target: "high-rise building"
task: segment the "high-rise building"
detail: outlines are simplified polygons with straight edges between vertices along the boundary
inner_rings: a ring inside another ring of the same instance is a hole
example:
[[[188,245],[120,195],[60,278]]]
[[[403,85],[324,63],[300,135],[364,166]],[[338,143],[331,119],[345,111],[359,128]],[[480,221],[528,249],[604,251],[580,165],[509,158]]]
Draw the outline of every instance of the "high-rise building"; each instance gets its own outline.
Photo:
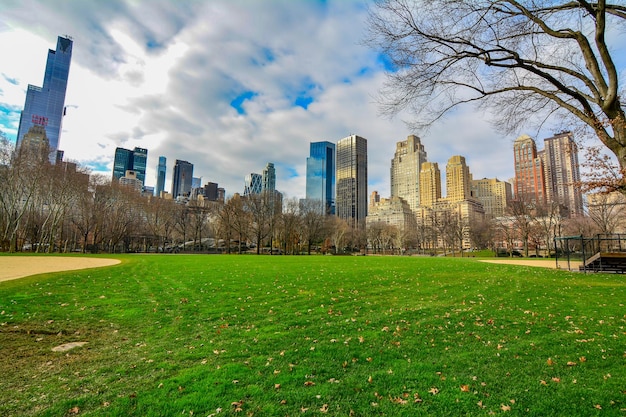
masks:
[[[118,147],[115,152],[113,171],[113,180],[118,180],[125,175],[127,170],[134,171],[138,180],[141,181],[142,185],[145,185],[145,178],[148,149],[136,147],[132,151],[127,149]]]
[[[137,176],[137,172],[130,170],[125,171],[125,175],[119,178],[118,181],[120,185],[129,187],[134,189],[138,192],[141,192],[143,187],[141,181]]]
[[[160,197],[162,192],[164,191],[166,174],[166,156],[160,156],[158,165],[156,171],[157,178],[156,179],[156,196]]]
[[[192,188],[193,166],[190,162],[176,159],[173,171],[172,186],[172,195],[174,199],[180,196],[189,196]]]
[[[326,141],[310,143],[310,155],[307,159],[306,186],[306,200],[316,200],[322,202],[321,208],[325,214],[335,214],[335,158],[336,144]]]
[[[244,196],[255,194],[260,194],[262,190],[262,175],[257,173],[251,173],[246,175],[244,181]]]
[[[456,155],[450,158],[446,166],[446,197],[449,202],[457,202],[469,199],[471,196],[471,190],[470,186],[471,176],[469,169],[463,156]]]
[[[506,216],[506,210],[510,201],[512,200],[512,188],[510,183],[493,178],[484,178],[479,180],[472,180],[471,183],[472,196],[482,203],[485,212],[485,216],[489,218],[494,218]]]
[[[423,162],[420,173],[420,206],[424,207],[431,208],[441,199],[441,174],[437,162]]]
[[[515,140],[514,145],[515,183],[514,198],[519,201],[532,202],[539,204],[545,204],[546,200],[546,191],[543,162],[537,151],[536,144],[534,140],[528,135],[522,135]]]
[[[31,159],[32,163],[41,163],[41,162],[49,159],[50,153],[50,148],[48,139],[46,133],[45,127],[41,125],[35,125],[30,127],[27,133],[23,136],[21,144],[18,149],[17,149],[20,155],[24,155]]]
[[[262,173],[262,191],[271,193],[275,191],[276,187],[276,176],[274,164],[270,162],[268,162]]]
[[[65,113],[65,98],[70,66],[71,61],[73,41],[66,37],[58,36],[56,50],[49,50],[46,65],[43,87],[28,85],[24,108],[21,113],[17,137],[17,149],[21,146],[24,136],[30,131],[33,126],[40,126],[44,128],[50,151],[49,160],[53,163],[57,162],[57,157],[63,117]]]
[[[422,164],[427,161],[427,155],[423,145],[421,143],[420,138],[414,135],[409,135],[406,140],[397,142],[395,154],[391,162],[391,197],[401,197],[409,204],[410,209],[416,211],[420,204],[419,195],[419,178]]]
[[[353,228],[364,228],[367,214],[368,202],[367,183],[368,179],[367,170],[367,139],[356,135],[352,135],[338,141],[336,148],[336,213],[338,217],[347,221]]]
[[[546,197],[548,201],[560,204],[568,208],[570,217],[583,214],[583,196],[580,190],[580,176],[578,158],[578,147],[574,140],[572,132],[564,132],[553,136],[544,140],[544,145],[543,158],[545,174]]]
[[[403,198],[397,196],[393,196],[389,199],[381,198],[375,190],[371,195],[366,222],[368,226],[377,223],[382,223],[395,226],[404,231],[415,230],[416,226],[416,218],[414,212]]]

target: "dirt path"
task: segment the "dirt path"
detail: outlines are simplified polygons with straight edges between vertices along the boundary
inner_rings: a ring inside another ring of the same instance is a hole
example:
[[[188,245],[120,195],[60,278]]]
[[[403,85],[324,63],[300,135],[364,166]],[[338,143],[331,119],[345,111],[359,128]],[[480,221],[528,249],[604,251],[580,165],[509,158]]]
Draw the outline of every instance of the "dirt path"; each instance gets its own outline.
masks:
[[[526,259],[499,259],[497,260],[481,260],[481,262],[486,262],[490,263],[503,264],[520,265],[524,266],[541,267],[548,268],[557,269],[557,265],[555,260],[541,259],[536,259],[532,260]],[[558,265],[558,269],[567,269],[568,265],[566,260],[560,260]],[[575,261],[570,261],[570,268],[573,270],[577,270],[581,262]]]
[[[40,257],[30,256],[0,256],[0,282],[43,273],[93,268],[114,265],[121,262],[115,259],[60,257],[52,257],[44,256]]]

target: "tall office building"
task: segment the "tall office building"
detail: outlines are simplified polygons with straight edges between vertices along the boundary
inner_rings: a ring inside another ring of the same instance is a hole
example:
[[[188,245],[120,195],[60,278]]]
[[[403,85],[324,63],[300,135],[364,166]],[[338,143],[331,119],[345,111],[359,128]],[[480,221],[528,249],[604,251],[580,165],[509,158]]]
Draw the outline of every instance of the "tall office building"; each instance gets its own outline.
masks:
[[[24,108],[21,113],[17,137],[17,149],[21,146],[24,137],[35,125],[44,127],[50,150],[49,160],[53,163],[57,162],[57,157],[63,117],[65,113],[65,98],[71,60],[73,41],[66,37],[58,37],[56,50],[49,50],[46,65],[43,87],[28,85]]]
[[[420,204],[419,195],[419,178],[422,164],[427,161],[427,155],[423,145],[421,143],[420,138],[414,135],[409,135],[406,140],[397,142],[393,159],[391,161],[391,197],[401,197],[409,204],[410,209],[416,211]]]
[[[451,157],[448,161],[446,168],[446,197],[449,202],[457,202],[467,200],[471,197],[471,190],[470,186],[471,176],[469,169],[463,156],[456,155]]]
[[[251,173],[246,175],[244,181],[244,196],[255,194],[260,194],[262,190],[262,175],[257,173]]]
[[[193,166],[190,162],[176,159],[173,171],[172,186],[172,195],[174,199],[180,196],[189,196],[192,188]]]
[[[368,202],[367,183],[368,179],[367,170],[367,140],[357,135],[352,135],[338,141],[336,148],[336,213],[338,217],[347,221],[353,228],[364,228],[367,214]]]
[[[441,174],[437,162],[424,162],[420,172],[420,206],[424,207],[431,208],[441,199]]]
[[[472,194],[476,199],[482,203],[485,212],[485,216],[489,218],[505,217],[507,207],[512,198],[512,188],[510,183],[493,178],[489,179],[485,178],[478,180],[471,180],[471,186]]]
[[[335,158],[336,144],[326,141],[310,143],[310,155],[307,159],[306,184],[306,200],[319,201],[322,203],[321,209],[324,214],[335,215]]]
[[[268,162],[262,173],[262,191],[272,193],[276,190],[276,176],[274,164],[270,162]]]
[[[156,188],[155,192],[157,197],[160,197],[162,192],[164,191],[165,182],[166,174],[166,156],[160,156],[156,171]]]
[[[537,150],[535,141],[529,135],[522,135],[515,140],[514,145],[515,182],[514,199],[521,201],[532,202],[543,205],[546,201],[546,191],[543,162]]]
[[[128,170],[135,172],[137,180],[141,181],[142,185],[145,185],[145,178],[148,149],[136,147],[132,151],[127,149],[118,147],[115,152],[113,171],[113,180],[118,180],[123,177]]]
[[[545,174],[546,197],[548,201],[558,203],[567,207],[570,216],[577,216],[583,214],[583,197],[579,187],[580,177],[578,158],[578,147],[574,140],[572,132],[564,132],[553,136],[544,140],[544,145],[543,158]]]

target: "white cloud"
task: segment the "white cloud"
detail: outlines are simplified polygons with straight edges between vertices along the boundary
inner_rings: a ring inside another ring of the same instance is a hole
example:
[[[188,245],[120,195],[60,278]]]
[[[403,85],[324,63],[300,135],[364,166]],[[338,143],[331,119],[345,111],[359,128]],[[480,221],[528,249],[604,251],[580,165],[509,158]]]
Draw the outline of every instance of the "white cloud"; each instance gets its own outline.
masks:
[[[115,146],[149,148],[147,184],[152,186],[159,155],[168,157],[167,184],[168,188],[175,158],[193,162],[195,175],[224,186],[229,194],[243,191],[243,177],[250,172],[261,172],[267,161],[276,163],[278,188],[290,197],[304,197],[306,160],[310,141],[330,140],[334,142],[354,132],[368,139],[370,191],[377,190],[384,196],[389,195],[389,166],[397,142],[413,132],[421,137],[430,158],[443,168],[450,155],[464,154],[475,176],[508,178],[512,175],[511,138],[500,138],[471,111],[461,112],[425,134],[408,131],[400,117],[393,120],[380,118],[373,98],[385,79],[374,53],[360,44],[366,12],[361,1],[297,2],[283,0],[187,2],[161,1],[86,1],[57,4],[27,0],[8,7],[0,34],[0,56],[12,58],[3,60],[2,75],[19,80],[17,87],[0,78],[0,106],[23,106],[26,83],[42,84],[47,48],[54,48],[56,36],[68,33],[74,35],[74,52],[66,101],[69,107],[60,144],[67,158],[100,168],[110,175]],[[245,113],[240,115],[230,102],[247,91],[251,95],[242,105]],[[307,109],[293,105],[299,96],[313,99]],[[27,12],[37,6],[39,15]]]

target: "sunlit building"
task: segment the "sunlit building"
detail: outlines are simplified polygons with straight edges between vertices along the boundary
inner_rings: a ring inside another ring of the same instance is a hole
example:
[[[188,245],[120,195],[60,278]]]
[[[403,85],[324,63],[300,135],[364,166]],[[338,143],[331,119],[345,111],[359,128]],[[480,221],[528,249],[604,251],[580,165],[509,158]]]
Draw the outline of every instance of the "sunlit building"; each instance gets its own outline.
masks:
[[[421,165],[420,176],[420,206],[429,208],[433,207],[442,196],[441,185],[441,174],[437,162],[426,162]]]
[[[307,159],[306,184],[306,199],[320,201],[320,210],[327,214],[335,214],[335,160],[336,144],[325,141],[310,143],[310,155]]]
[[[479,180],[472,180],[471,183],[472,196],[482,203],[486,218],[492,218],[501,217],[507,215],[506,211],[509,204],[512,199],[512,187],[510,183],[493,178],[484,178]]]
[[[570,218],[583,214],[583,196],[580,190],[580,177],[578,157],[578,147],[574,140],[572,132],[564,132],[545,139],[544,144],[543,158],[545,174],[546,196],[548,201],[560,204],[568,208]]]
[[[543,161],[538,153],[535,141],[529,135],[522,135],[515,140],[514,145],[515,184],[514,198],[519,201],[538,204],[546,204],[546,190]]]
[[[415,211],[420,206],[420,173],[422,164],[426,162],[427,156],[426,152],[418,136],[413,135],[409,135],[406,140],[402,141],[396,143],[396,150],[393,158],[391,162],[390,176],[391,180],[391,197],[399,197],[405,200],[409,205],[411,209]]]

